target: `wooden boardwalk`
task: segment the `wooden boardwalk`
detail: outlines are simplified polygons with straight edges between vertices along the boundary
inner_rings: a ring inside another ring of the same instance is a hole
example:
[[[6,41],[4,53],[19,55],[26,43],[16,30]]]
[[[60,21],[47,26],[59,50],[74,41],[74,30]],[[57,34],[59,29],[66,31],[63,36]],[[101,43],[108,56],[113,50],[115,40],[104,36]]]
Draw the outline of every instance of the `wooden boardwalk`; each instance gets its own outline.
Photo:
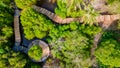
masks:
[[[27,54],[28,50],[28,49],[22,46],[21,45],[21,40],[20,27],[19,19],[20,13],[18,9],[15,9],[14,20],[14,31],[15,39],[15,43],[13,48],[15,51],[19,51],[23,52]]]
[[[20,26],[19,21],[19,17],[20,13],[19,15],[19,10],[15,10],[14,19],[14,27],[15,39],[15,45],[20,45],[21,39],[20,33],[20,29],[19,24]]]
[[[47,16],[49,18],[55,22],[60,24],[64,24],[69,23],[75,21],[82,22],[84,21],[80,18],[66,18],[64,19],[59,16],[58,16],[55,14],[49,11],[48,10],[41,7],[39,7],[35,5],[33,5],[32,8],[38,12],[43,14]],[[117,15],[101,15],[96,17],[96,21],[99,23],[101,23],[102,21],[103,25],[102,27],[108,28],[111,24],[113,21],[118,20],[120,19],[120,14],[115,14]]]

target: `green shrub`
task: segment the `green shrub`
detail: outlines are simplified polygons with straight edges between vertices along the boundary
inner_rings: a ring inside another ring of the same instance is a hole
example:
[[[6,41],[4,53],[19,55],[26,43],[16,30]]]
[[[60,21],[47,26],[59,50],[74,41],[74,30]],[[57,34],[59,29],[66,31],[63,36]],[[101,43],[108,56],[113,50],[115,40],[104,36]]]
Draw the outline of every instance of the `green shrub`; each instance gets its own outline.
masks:
[[[105,42],[100,42],[102,43],[98,46],[102,46],[101,47],[97,49],[95,54],[96,58],[99,58],[97,59],[105,65],[109,65],[115,67],[120,67],[120,58],[119,60],[120,54],[119,56],[120,51],[118,50],[120,50],[119,46],[120,44],[119,44],[114,40],[111,39],[107,40],[103,41]],[[106,47],[106,45],[107,45],[107,46]]]
[[[11,7],[10,4],[11,4],[11,0],[0,0],[0,3],[4,3],[1,5],[5,4],[4,5]]]
[[[94,36],[95,35],[103,30],[98,26],[90,25],[92,26],[86,25],[81,25],[80,27],[79,25],[79,30],[85,34],[89,37],[93,38]]]
[[[13,12],[11,8],[10,8],[5,4],[4,3],[0,3],[0,23],[1,21],[0,25],[0,29],[3,27],[7,26],[11,26],[13,21],[13,15],[12,17]]]
[[[90,65],[87,60],[88,59],[90,55],[89,48],[88,43],[89,45],[88,39],[89,38],[87,38],[81,34],[77,31],[73,31],[71,32],[66,32],[66,34],[60,37],[56,40],[52,40],[50,43],[50,44],[52,47],[52,51],[51,51],[53,55],[53,57],[59,59],[60,61],[65,62],[65,66],[64,64],[65,68],[67,64],[68,67],[72,67],[72,68],[76,67],[80,68],[81,67],[89,67]],[[87,50],[89,51],[86,51]],[[85,63],[87,64],[84,64]]]
[[[41,47],[37,45],[34,45],[29,49],[28,54],[32,59],[36,60],[40,60],[42,56],[42,48]]]
[[[111,67],[120,67],[120,57],[119,59],[120,55],[120,46],[119,48],[120,43],[117,41],[116,37],[117,33],[116,35],[115,32],[113,32],[109,31],[111,32],[106,32],[104,33],[101,41],[98,48],[95,53],[96,58],[102,63],[102,64],[107,65]],[[117,37],[117,38],[120,37],[120,33]]]
[[[2,34],[7,38],[12,36],[13,34],[13,29],[10,27],[6,27],[2,28]]]
[[[55,8],[55,13],[59,16],[63,18],[66,18],[67,14],[66,16],[67,12],[67,6],[66,8],[67,1],[66,0],[62,1],[64,0],[57,0],[57,6],[59,7]]]
[[[71,21],[70,28],[71,30],[75,30],[78,29],[78,23],[72,22]]]
[[[8,6],[8,5],[3,2],[5,1],[0,1],[0,40],[1,38],[0,43],[5,42],[6,42],[8,38],[9,38],[13,35],[13,31],[11,25],[12,27],[13,18],[12,13],[13,15],[13,12],[11,8],[9,7]]]
[[[98,27],[93,25],[94,26],[83,25],[77,22],[71,22],[70,24],[62,25],[55,26],[51,31],[50,29],[49,37],[47,39],[51,47],[51,52],[54,58],[58,58],[56,59],[60,60],[61,67],[62,66],[66,68],[82,68],[91,66],[91,65],[93,61],[90,60],[90,53],[91,45],[93,45],[93,41],[94,35],[101,31],[102,30]],[[92,33],[89,33],[90,32]]]
[[[99,60],[97,63],[98,63],[99,68],[113,68],[108,65],[106,65],[102,64]]]
[[[26,8],[28,9],[25,9],[22,11],[20,19],[21,19],[21,23],[23,27],[25,36],[27,39],[33,39],[35,37],[40,38],[40,39],[46,36],[50,29],[52,29],[52,28],[54,24],[44,16],[41,14],[40,14],[32,9],[30,8]]]
[[[7,51],[3,54],[0,54],[1,58],[0,56],[0,67],[3,68],[3,67],[6,68],[10,67],[17,68],[19,67],[22,68],[24,67],[26,63],[26,59],[25,59],[24,55],[23,55],[19,53],[14,52],[9,48],[10,49],[8,53]],[[8,49],[4,49],[6,50]]]
[[[84,1],[80,0],[69,0],[71,1],[67,0],[63,1],[64,0],[57,0],[57,6],[55,10],[55,12],[57,15],[62,17],[63,18],[70,17],[74,17],[74,18],[78,17],[82,17],[80,18],[85,22],[83,23],[93,25],[95,23],[96,24],[97,23],[96,20],[96,16],[97,16],[100,14],[96,11],[95,11],[91,5],[91,4],[86,5],[86,3]]]
[[[37,0],[15,0],[16,5],[20,8],[23,9],[29,7],[34,4],[36,4]]]

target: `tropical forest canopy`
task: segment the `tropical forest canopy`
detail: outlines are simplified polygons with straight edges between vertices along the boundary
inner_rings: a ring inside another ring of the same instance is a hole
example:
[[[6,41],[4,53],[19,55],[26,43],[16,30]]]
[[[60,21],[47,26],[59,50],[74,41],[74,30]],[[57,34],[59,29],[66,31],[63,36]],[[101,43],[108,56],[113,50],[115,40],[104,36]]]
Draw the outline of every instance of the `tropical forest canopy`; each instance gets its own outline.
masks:
[[[23,28],[23,31],[22,31],[25,36],[26,40],[31,40],[35,38],[40,39],[44,39],[45,42],[49,44],[51,51],[51,55],[53,56],[49,59],[57,59],[59,62],[59,66],[63,68],[88,68],[92,67],[93,64],[95,64],[101,68],[120,67],[120,23],[118,20],[116,25],[117,25],[115,30],[107,30],[103,31],[103,29],[97,24],[95,17],[100,15],[100,11],[94,9],[94,6],[92,6],[92,2],[96,0],[87,1],[79,0],[56,0],[56,8],[54,9],[54,13],[64,19],[67,18],[77,18],[81,17],[81,19],[85,22],[78,22],[74,21],[69,24],[58,24],[54,22],[44,15],[34,10],[31,6],[33,5],[37,5],[37,0],[15,0],[15,2],[17,6],[21,11],[20,20],[21,27]],[[14,44],[14,33],[13,29],[14,11],[14,6],[12,0],[0,0],[0,68],[41,68],[40,64],[35,63],[31,61],[28,57],[28,56],[23,53],[13,51],[12,48]],[[110,14],[119,14],[120,12],[119,4],[120,2],[119,0],[106,0],[107,6],[106,10],[107,9]],[[96,58],[96,60],[92,60],[91,53],[91,49],[93,48],[94,40],[95,35],[99,33],[102,33],[99,43],[94,55]],[[39,57],[37,57],[42,55],[41,54],[42,50],[40,50],[35,47],[33,47],[29,53],[29,54],[32,58],[39,59]],[[34,56],[32,52],[34,50]],[[115,9],[114,10],[114,11],[111,10]]]

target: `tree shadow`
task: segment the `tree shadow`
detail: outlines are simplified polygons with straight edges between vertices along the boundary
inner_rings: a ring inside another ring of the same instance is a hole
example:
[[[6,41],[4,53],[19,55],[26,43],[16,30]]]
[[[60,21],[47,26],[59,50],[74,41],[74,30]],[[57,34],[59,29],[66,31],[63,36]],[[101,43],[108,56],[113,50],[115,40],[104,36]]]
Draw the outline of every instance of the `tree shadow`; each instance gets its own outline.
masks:
[[[46,9],[52,12],[54,12],[55,7],[56,9],[57,3],[56,5],[56,0],[38,0],[37,4],[36,5]]]

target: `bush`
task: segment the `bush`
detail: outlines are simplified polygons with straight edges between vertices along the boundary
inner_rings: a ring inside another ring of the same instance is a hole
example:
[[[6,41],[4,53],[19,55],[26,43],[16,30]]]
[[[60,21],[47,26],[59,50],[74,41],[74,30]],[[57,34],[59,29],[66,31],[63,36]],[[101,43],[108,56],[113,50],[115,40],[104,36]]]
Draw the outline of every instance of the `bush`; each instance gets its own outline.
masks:
[[[120,67],[120,58],[119,60],[120,54],[120,46],[119,48],[120,43],[117,41],[115,36],[117,35],[113,33],[115,32],[109,33],[111,32],[107,32],[105,33],[104,33],[100,44],[99,45],[99,46],[95,53],[96,58],[103,64],[106,65],[113,67]],[[120,37],[120,35],[117,36]]]
[[[66,1],[61,0],[57,0],[57,6],[55,10],[55,12],[57,15],[63,17],[61,18],[72,17],[76,18],[77,17],[81,17],[85,24],[88,24],[93,25],[95,23],[96,24],[97,23],[96,20],[96,16],[100,15],[99,14],[98,12],[94,10],[92,6],[89,4],[87,5],[84,1],[80,0],[70,0],[72,1],[67,0],[69,1],[65,0]],[[86,2],[88,2],[87,0]]]
[[[3,4],[10,7],[11,1],[12,0],[0,0],[0,4],[1,2],[3,6]]]
[[[4,3],[0,3],[0,23],[1,21],[0,25],[0,29],[3,27],[7,26],[11,26],[13,21],[13,15],[12,17],[13,12],[11,8],[10,8],[5,4]]]
[[[57,15],[63,17],[61,18],[66,18],[67,14],[66,16],[67,12],[67,6],[66,8],[67,1],[57,0],[57,4],[58,6],[59,7],[55,8],[55,12]]]
[[[91,26],[87,25],[81,25],[80,27],[79,25],[79,30],[83,33],[87,35],[89,37],[93,38],[94,36],[95,35],[103,30],[98,26],[92,25]]]
[[[20,8],[23,9],[29,7],[34,4],[36,4],[37,0],[15,0],[16,5]]]
[[[54,58],[58,58],[56,59],[60,60],[61,67],[62,66],[66,68],[79,68],[82,67],[80,68],[88,67],[86,68],[90,67],[93,61],[90,60],[90,53],[91,45],[93,45],[93,41],[94,35],[98,33],[99,32],[101,31],[97,29],[101,29],[95,26],[93,26],[81,25],[80,23],[76,22],[71,22],[70,24],[62,25],[61,25],[54,27],[51,31],[50,29],[49,37],[47,39],[51,47],[51,52]],[[90,32],[92,33],[89,33]]]
[[[33,39],[35,37],[40,38],[40,39],[46,36],[50,29],[52,29],[53,25],[54,27],[53,23],[44,16],[43,15],[38,13],[31,8],[26,8],[28,9],[24,9],[21,14],[21,18],[20,16],[22,26],[23,26],[25,37],[30,40],[31,39]]]
[[[78,31],[71,31],[73,32],[68,32],[64,35],[60,37],[56,40],[52,40],[50,43],[50,44],[52,47],[52,51],[51,51],[53,55],[53,57],[58,59],[63,62],[65,62],[65,65],[64,66],[68,65],[66,66],[71,67],[79,67],[77,68],[81,67],[86,67],[85,66],[86,65],[88,65],[87,67],[91,65],[90,64],[86,62],[86,61],[89,57],[90,55],[89,48],[88,44],[89,44],[88,40],[89,39],[79,33]],[[81,65],[85,62],[84,66],[83,65]],[[86,51],[87,50],[89,51]]]
[[[8,53],[7,50],[4,54],[0,54],[1,58],[0,56],[0,66],[1,68],[4,67],[6,68],[11,67],[16,68],[21,67],[21,68],[25,66],[26,62],[26,60],[24,56],[25,55],[23,55],[19,53],[14,52],[9,48],[10,49]],[[6,50],[6,49],[5,48],[5,50]]]
[[[37,45],[34,45],[29,49],[28,54],[31,58],[36,60],[40,60],[42,56],[42,48],[41,47]]]
[[[12,9],[8,7],[8,5],[3,2],[5,1],[0,1],[0,40],[1,38],[0,43],[2,42],[6,42],[8,38],[9,38],[13,35],[13,31],[11,25],[12,27],[13,17],[12,15],[13,13]]]

